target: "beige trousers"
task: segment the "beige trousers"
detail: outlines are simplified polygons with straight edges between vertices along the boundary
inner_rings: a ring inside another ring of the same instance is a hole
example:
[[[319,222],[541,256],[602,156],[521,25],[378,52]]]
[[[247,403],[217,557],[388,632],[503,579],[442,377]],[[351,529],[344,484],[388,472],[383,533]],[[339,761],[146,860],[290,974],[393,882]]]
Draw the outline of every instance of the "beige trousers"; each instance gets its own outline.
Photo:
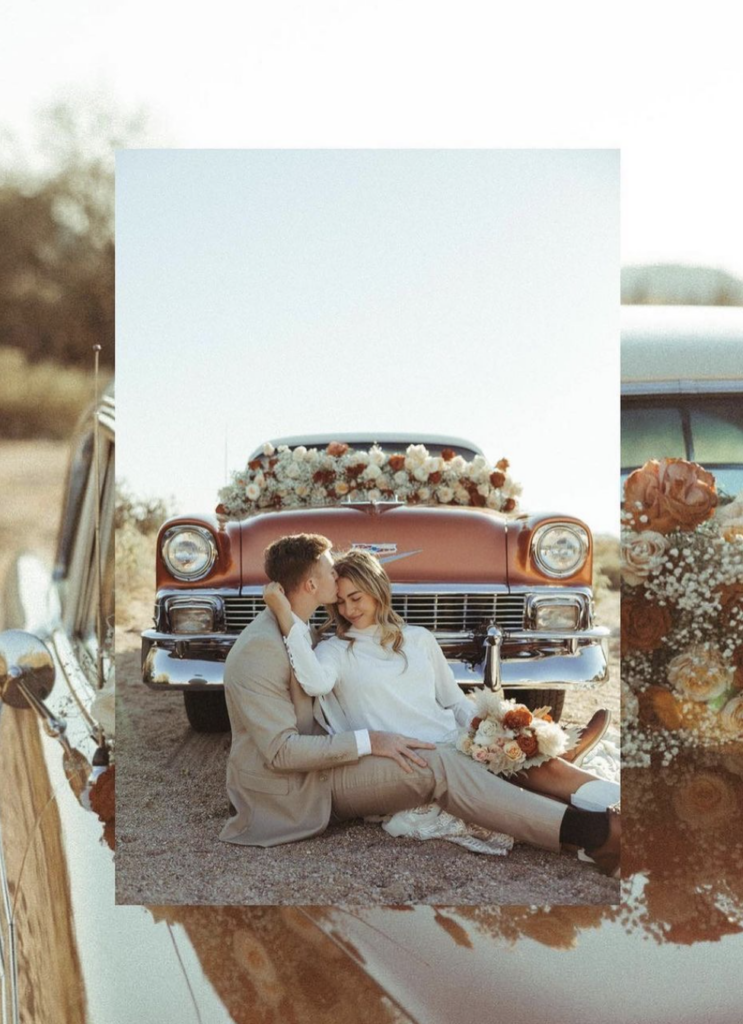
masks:
[[[358,763],[333,769],[331,774],[333,816],[340,820],[393,813],[435,801],[446,811],[470,823],[513,836],[516,840],[558,852],[560,827],[567,805],[548,797],[528,791],[489,772],[481,765],[449,745],[441,745],[435,749],[419,751],[428,763],[428,768],[413,767],[412,773],[405,772],[394,760],[372,755],[361,758]]]

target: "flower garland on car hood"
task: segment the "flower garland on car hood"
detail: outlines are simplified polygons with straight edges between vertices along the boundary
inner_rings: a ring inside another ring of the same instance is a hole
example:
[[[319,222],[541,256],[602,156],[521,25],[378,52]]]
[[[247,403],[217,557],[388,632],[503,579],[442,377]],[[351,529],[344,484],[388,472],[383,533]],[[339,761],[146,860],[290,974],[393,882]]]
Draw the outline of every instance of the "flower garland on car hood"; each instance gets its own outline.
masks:
[[[653,750],[662,748],[667,761],[687,742],[705,746],[720,746],[743,738],[743,495],[728,505],[720,506],[713,475],[697,464],[678,459],[652,460],[630,475],[625,486],[621,551],[623,708],[628,729],[622,751],[637,763],[647,763]]]
[[[432,504],[482,507],[508,513],[515,511],[521,488],[509,475],[509,462],[504,458],[492,465],[480,454],[469,461],[446,448],[439,455],[431,455],[423,444],[411,444],[404,453],[388,453],[375,444],[367,450],[353,449],[346,443],[332,442],[324,449],[265,445],[262,454],[251,460],[243,471],[233,473],[231,483],[219,492],[220,503],[215,510],[220,517],[238,520],[258,511],[293,508],[319,507],[359,501],[375,502],[397,500],[410,504]]]

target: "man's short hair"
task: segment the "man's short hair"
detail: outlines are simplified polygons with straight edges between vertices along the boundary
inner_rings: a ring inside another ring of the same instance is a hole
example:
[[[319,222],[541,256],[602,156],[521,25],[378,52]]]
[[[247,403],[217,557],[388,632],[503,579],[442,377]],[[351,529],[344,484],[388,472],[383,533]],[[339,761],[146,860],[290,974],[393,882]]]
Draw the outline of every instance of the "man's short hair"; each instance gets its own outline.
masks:
[[[285,592],[289,593],[302,583],[309,574],[318,558],[332,547],[332,543],[328,538],[317,534],[298,534],[283,537],[269,545],[264,551],[264,568],[268,578],[281,584]]]

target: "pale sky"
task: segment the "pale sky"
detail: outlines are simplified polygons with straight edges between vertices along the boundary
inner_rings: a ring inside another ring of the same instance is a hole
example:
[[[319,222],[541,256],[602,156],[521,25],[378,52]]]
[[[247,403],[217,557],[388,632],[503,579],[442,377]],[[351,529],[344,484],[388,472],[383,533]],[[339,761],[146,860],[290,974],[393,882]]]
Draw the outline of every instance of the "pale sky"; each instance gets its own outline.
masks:
[[[0,126],[27,135],[32,112],[56,98],[110,95],[126,112],[143,106],[151,115],[150,144],[175,147],[601,148],[622,150],[622,258],[627,263],[670,261],[717,266],[743,277],[743,152],[738,133],[743,72],[729,1],[709,0],[702,8],[627,0],[620,4],[539,0],[520,6],[495,0],[370,0],[366,3],[224,0],[208,9],[189,9],[170,0],[110,0],[104,5],[92,0],[37,0],[32,4],[12,0],[4,9],[0,56]],[[490,455],[509,454],[532,504],[535,474],[518,456],[517,439],[503,440],[490,429],[482,440]],[[466,433],[467,420],[458,421],[458,433]],[[215,462],[224,463],[223,441]]]
[[[493,460],[508,457],[529,509],[573,513],[601,531],[616,526],[616,500],[619,226],[619,163],[617,150],[396,151],[392,150],[134,151],[117,158],[117,471],[137,493],[174,494],[179,511],[212,510],[225,477],[225,438],[228,469],[243,469],[252,449],[270,437],[326,432],[342,442],[348,432],[385,431],[463,436],[477,442]]]

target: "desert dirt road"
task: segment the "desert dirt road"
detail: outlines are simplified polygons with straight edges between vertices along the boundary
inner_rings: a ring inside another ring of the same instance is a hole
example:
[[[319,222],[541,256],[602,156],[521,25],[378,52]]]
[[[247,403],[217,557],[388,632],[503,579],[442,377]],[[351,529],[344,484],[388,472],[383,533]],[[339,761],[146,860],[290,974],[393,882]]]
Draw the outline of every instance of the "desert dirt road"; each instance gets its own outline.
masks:
[[[117,635],[117,903],[364,905],[411,903],[449,905],[515,904],[603,904],[619,902],[619,883],[569,855],[556,855],[518,844],[507,858],[474,854],[444,840],[421,841],[388,836],[379,825],[358,821],[331,826],[321,837],[269,849],[231,846],[216,839],[228,811],[224,784],[230,734],[200,735],[189,729],[180,695],[154,694],[141,683],[137,634],[123,629]],[[565,719],[584,723],[597,706],[609,706],[619,719],[617,642],[612,640],[612,681],[599,691],[568,697]],[[615,620],[619,599],[603,618]]]

